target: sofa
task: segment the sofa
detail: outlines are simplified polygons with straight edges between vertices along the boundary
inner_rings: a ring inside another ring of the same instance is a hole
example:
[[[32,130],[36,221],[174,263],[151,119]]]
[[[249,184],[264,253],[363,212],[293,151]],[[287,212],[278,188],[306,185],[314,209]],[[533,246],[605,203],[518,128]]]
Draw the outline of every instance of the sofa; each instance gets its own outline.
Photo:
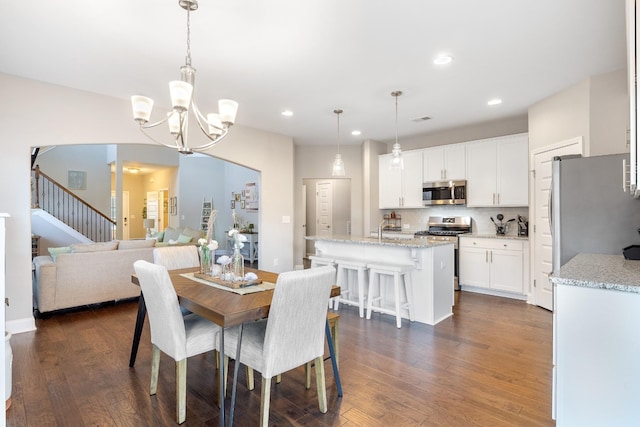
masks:
[[[131,283],[131,276],[134,272],[133,263],[141,259],[153,262],[153,251],[156,241],[136,240],[127,240],[88,244],[78,244],[62,248],[51,248],[50,255],[34,257],[35,276],[33,284],[34,307],[41,313],[98,303],[136,297],[140,295],[140,288]]]
[[[169,228],[153,239],[116,240],[107,242],[84,244],[77,244],[59,248],[49,248],[49,255],[35,257],[33,261],[35,277],[33,283],[34,308],[43,313],[87,305],[136,297],[140,295],[140,288],[131,283],[131,276],[134,272],[133,263],[140,259],[153,262],[153,249],[158,246],[181,245],[194,245],[203,234],[200,230],[195,230],[188,227],[182,228]]]
[[[201,230],[193,229],[187,226],[188,227],[180,228],[167,227],[164,231],[155,233],[146,239],[152,239],[157,241],[156,246],[165,246],[179,244],[197,244],[198,239],[205,237],[205,233]]]

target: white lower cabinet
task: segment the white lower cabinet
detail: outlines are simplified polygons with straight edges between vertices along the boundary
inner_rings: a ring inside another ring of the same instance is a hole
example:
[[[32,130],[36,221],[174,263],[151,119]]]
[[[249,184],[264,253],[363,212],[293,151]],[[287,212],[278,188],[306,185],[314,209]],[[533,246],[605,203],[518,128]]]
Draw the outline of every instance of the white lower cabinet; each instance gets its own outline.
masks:
[[[483,289],[524,295],[525,273],[525,247],[526,241],[520,240],[462,237],[461,235],[459,246],[459,281],[462,286],[468,286]]]

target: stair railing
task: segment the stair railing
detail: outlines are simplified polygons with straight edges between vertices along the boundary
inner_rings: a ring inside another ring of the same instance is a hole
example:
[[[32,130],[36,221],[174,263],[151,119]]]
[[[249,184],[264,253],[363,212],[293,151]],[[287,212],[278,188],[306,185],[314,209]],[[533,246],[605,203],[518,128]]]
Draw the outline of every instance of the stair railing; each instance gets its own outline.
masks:
[[[32,207],[42,209],[85,236],[95,242],[102,242],[111,240],[115,238],[116,222],[105,215],[52,178],[40,171],[39,165],[35,165],[32,186]]]

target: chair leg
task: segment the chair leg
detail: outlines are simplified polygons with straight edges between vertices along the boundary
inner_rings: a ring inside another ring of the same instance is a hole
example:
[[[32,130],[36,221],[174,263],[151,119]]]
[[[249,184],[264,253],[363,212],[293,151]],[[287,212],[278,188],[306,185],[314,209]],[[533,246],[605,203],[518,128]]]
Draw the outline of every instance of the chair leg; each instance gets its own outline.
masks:
[[[328,409],[327,407],[325,378],[324,365],[323,357],[322,356],[315,359],[315,368],[317,389],[319,408],[322,413],[326,413]]]
[[[182,424],[186,418],[186,382],[187,362],[186,358],[176,362],[176,420],[178,424]]]
[[[270,397],[271,379],[269,379],[262,377],[261,397],[260,418],[260,427],[268,427],[269,415]]]
[[[305,365],[305,389],[310,389],[311,383],[311,362],[307,362]]]
[[[248,390],[254,390],[255,386],[254,375],[254,370],[251,368],[247,366],[246,369],[246,378],[247,386]]]
[[[153,345],[152,351],[151,372],[150,395],[155,395],[157,391],[157,387],[159,370],[160,354],[160,350],[157,346]]]

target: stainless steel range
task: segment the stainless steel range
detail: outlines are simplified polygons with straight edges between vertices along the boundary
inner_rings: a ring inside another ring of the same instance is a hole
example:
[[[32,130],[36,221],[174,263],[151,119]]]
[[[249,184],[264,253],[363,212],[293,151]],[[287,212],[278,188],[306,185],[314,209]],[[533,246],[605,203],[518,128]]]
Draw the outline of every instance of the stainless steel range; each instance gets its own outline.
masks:
[[[436,216],[431,216],[428,221],[426,230],[416,232],[414,238],[424,238],[431,242],[440,242],[445,241],[453,243],[454,247],[454,289],[460,290],[458,282],[458,235],[471,232],[471,218],[468,216],[452,216],[448,217]]]

